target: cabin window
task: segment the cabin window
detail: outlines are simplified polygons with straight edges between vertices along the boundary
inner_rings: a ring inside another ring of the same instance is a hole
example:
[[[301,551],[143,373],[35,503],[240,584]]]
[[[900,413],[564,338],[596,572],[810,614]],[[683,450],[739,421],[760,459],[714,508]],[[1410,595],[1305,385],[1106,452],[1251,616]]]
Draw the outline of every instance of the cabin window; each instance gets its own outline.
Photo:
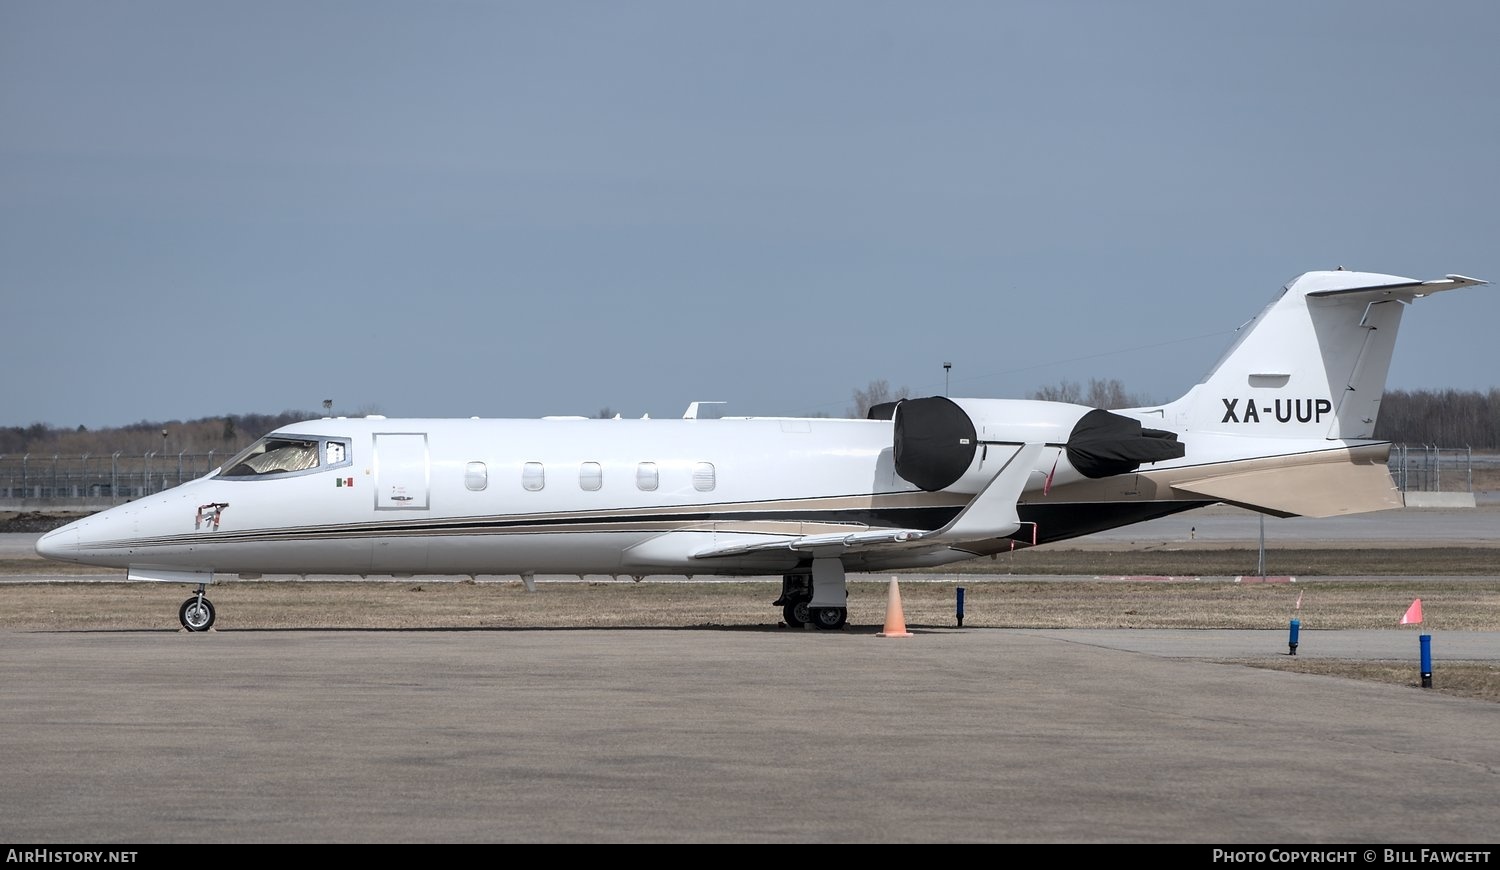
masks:
[[[640,491],[654,491],[658,489],[659,483],[659,475],[656,463],[652,462],[641,462],[637,469],[637,486]]]
[[[602,486],[602,468],[598,462],[584,462],[580,467],[580,488],[586,491],[598,491]]]
[[[706,462],[697,462],[693,468],[692,478],[695,490],[702,492],[714,491],[716,485],[716,472],[713,464]]]
[[[543,489],[545,481],[544,468],[541,462],[526,462],[523,468],[522,482],[524,490],[536,492]]]
[[[475,461],[467,463],[464,480],[466,488],[471,491],[484,491],[487,486],[487,468],[484,462]]]

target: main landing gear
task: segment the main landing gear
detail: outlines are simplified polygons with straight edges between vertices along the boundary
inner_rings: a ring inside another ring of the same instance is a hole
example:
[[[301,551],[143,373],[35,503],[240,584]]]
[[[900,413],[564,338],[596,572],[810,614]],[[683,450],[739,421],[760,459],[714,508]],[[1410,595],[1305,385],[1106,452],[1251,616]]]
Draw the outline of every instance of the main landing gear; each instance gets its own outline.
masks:
[[[782,595],[772,604],[783,608],[783,620],[790,628],[799,628],[810,624],[822,630],[835,630],[843,628],[847,622],[847,591],[843,566],[839,559],[814,559],[810,571],[783,575]]]
[[[179,612],[180,621],[183,627],[189,631],[198,632],[210,630],[215,620],[215,610],[210,601],[204,596],[205,584],[199,584],[195,595],[183,602]]]

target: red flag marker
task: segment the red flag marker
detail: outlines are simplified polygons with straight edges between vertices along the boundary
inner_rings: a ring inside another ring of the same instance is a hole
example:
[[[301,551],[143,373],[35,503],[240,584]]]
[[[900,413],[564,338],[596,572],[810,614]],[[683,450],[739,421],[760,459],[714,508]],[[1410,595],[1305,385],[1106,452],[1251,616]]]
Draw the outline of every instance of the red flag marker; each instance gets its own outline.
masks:
[[[1416,598],[1406,611],[1399,623],[1403,625],[1410,624],[1420,624],[1423,620],[1421,600]]]

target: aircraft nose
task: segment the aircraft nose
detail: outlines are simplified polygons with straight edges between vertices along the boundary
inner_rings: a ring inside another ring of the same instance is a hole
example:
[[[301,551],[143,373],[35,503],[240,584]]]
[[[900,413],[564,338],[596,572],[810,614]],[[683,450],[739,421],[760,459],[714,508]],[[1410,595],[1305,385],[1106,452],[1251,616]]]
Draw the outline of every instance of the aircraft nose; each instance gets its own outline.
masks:
[[[71,561],[76,555],[78,548],[78,533],[76,525],[71,524],[44,534],[36,541],[35,548],[38,555],[48,559],[64,561]]]

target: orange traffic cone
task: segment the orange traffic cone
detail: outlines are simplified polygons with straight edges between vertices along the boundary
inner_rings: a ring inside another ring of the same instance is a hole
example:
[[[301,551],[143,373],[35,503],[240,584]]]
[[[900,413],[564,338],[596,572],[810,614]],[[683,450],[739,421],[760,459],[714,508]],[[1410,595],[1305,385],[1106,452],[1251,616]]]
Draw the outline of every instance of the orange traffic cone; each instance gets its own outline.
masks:
[[[913,636],[906,628],[897,580],[894,576],[889,584],[887,611],[884,628],[877,636],[882,637],[908,637]]]

